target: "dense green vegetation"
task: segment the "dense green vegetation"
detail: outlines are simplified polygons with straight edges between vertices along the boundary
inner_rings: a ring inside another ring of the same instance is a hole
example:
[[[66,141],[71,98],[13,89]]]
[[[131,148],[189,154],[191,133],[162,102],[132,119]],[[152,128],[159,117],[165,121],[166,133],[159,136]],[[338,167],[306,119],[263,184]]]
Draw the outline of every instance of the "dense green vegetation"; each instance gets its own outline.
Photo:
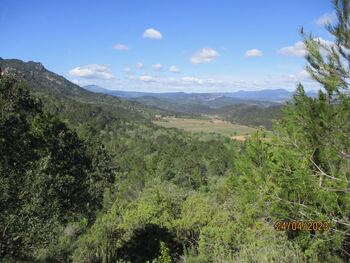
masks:
[[[51,88],[39,90],[11,77],[2,77],[1,82],[1,154],[4,158],[1,164],[1,207],[5,213],[0,216],[2,237],[1,248],[1,257],[8,261],[49,261],[55,259],[63,262],[76,257],[78,262],[85,261],[74,254],[84,248],[84,238],[115,204],[127,206],[136,201],[147,187],[161,185],[170,185],[184,193],[193,190],[208,191],[211,181],[216,181],[228,174],[232,167],[234,154],[238,148],[231,140],[218,136],[207,138],[200,136],[194,137],[176,130],[168,130],[154,125],[150,120],[148,112],[130,108],[122,116],[119,108],[124,106],[120,100],[110,97],[106,99],[115,103],[106,105],[97,100],[86,102],[77,101],[58,92],[55,96],[47,95]],[[140,260],[157,258],[161,251],[168,251],[168,243],[164,243],[160,251],[161,239],[155,235],[174,235],[166,229],[157,225],[150,225],[149,232],[158,240],[147,250],[138,256]],[[113,257],[132,257],[135,249],[128,242],[121,255],[112,249]],[[45,105],[29,94],[29,89],[43,100]],[[127,232],[142,235],[142,228]],[[94,256],[99,261],[99,252],[91,250]],[[182,244],[179,240],[176,246],[182,251]],[[62,89],[66,86],[58,86]]]
[[[265,107],[261,107],[253,105],[245,104],[238,104],[234,105],[230,105],[222,107],[214,110],[210,113],[219,116],[225,120],[235,123],[256,127],[261,126],[269,130],[271,130],[274,122],[278,120],[282,117],[282,111],[283,105],[276,105]]]
[[[204,137],[154,125],[150,120],[160,110],[122,101],[112,97],[90,93],[42,68],[32,70],[33,64],[1,60],[5,75],[0,78],[0,258],[2,262],[201,262],[348,262],[350,258],[350,111],[348,53],[350,46],[350,1],[335,1],[338,23],[327,28],[336,38],[335,45],[327,46],[312,36],[303,34],[307,50],[308,71],[324,87],[315,98],[308,97],[300,84],[293,100],[284,107],[282,117],[266,141],[266,131],[260,130],[242,145],[221,136]],[[331,222],[328,231],[276,231],[273,226],[277,220],[319,220]]]
[[[2,235],[0,253],[5,259],[9,256],[18,260],[30,260],[30,253],[38,252],[33,250],[33,246],[37,249],[47,246],[56,235],[62,225],[78,218],[83,218],[88,221],[94,219],[95,211],[101,207],[104,191],[114,180],[111,169],[104,165],[107,160],[103,159],[105,155],[104,149],[97,145],[93,147],[80,140],[75,132],[70,129],[56,117],[43,111],[40,103],[30,97],[27,89],[13,79],[2,78],[0,88],[1,120],[0,124],[1,152],[0,177],[1,209],[0,223]]]

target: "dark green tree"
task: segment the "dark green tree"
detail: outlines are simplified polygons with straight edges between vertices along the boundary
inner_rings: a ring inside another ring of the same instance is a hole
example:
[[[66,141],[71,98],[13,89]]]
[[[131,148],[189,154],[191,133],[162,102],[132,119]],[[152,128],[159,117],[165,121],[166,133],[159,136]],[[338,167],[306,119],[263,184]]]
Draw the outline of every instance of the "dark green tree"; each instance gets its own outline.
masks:
[[[92,219],[96,210],[101,207],[104,189],[113,181],[113,171],[108,165],[108,156],[100,149],[91,150],[77,135],[56,117],[43,111],[40,102],[33,99],[25,85],[11,78],[0,78],[0,85],[0,192],[0,257],[17,260],[30,261],[39,256],[40,250],[55,242],[61,229],[69,222],[85,217]]]

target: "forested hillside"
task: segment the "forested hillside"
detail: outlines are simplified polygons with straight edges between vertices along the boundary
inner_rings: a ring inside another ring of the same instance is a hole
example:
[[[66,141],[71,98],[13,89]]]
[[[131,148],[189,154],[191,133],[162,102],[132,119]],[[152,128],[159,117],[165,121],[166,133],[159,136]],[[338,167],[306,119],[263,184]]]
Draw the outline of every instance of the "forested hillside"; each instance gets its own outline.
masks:
[[[95,221],[97,215],[103,215],[116,203],[125,205],[138,199],[141,193],[147,188],[179,187],[184,193],[192,189],[209,189],[211,181],[217,181],[231,171],[233,164],[232,160],[237,146],[231,140],[219,136],[206,139],[195,137],[177,130],[168,130],[154,125],[148,118],[148,109],[141,111],[141,106],[123,111],[130,104],[111,97],[106,97],[107,102],[112,101],[109,105],[103,99],[92,97],[87,101],[85,96],[75,98],[67,97],[58,90],[54,96],[50,95],[51,86],[40,85],[40,91],[29,81],[24,82],[17,74],[10,74],[5,71],[1,79],[1,105],[2,109],[1,130],[1,153],[3,157],[1,165],[1,203],[6,213],[2,214],[1,223],[3,236],[1,244],[1,257],[11,262],[41,260],[56,258],[64,262],[71,258],[77,238],[87,231]],[[158,256],[161,236],[157,238],[153,246],[144,252],[140,252],[139,260],[151,259]],[[134,249],[117,257],[126,258],[133,256]],[[31,92],[43,99],[43,103],[29,93]],[[32,203],[32,199],[38,199],[38,204]],[[70,86],[59,85],[61,90]]]
[[[267,129],[271,130],[274,122],[278,121],[282,116],[282,111],[283,105],[277,105],[266,107],[262,107],[246,104],[239,104],[235,105],[230,105],[222,107],[214,110],[210,113],[221,117],[222,118],[233,123],[237,123],[245,125],[259,127],[257,126],[262,126]]]
[[[218,135],[206,136],[194,135],[175,129],[166,129],[152,124],[152,116],[166,111],[125,101],[109,96],[91,93],[44,69],[42,65],[12,60],[0,60],[1,73],[0,81],[0,262],[72,262],[76,263],[149,262],[167,263],[178,262],[350,262],[350,98],[349,94],[350,2],[346,0],[334,1],[338,21],[327,27],[336,40],[330,46],[301,31],[306,49],[307,70],[323,88],[316,97],[309,97],[300,83],[292,100],[283,107],[281,117],[267,137],[266,131],[262,128],[242,144]]]
[[[90,92],[86,90],[58,75],[44,68],[41,63],[31,62],[25,62],[15,59],[4,59],[0,58],[0,66],[2,74],[15,77],[16,79],[27,82],[34,95],[38,96],[44,102],[44,106],[50,111],[57,111],[57,113],[69,114],[69,112],[74,111],[79,114],[85,110],[76,110],[71,108],[82,107],[83,109],[85,105],[89,105],[90,109],[94,108],[98,112],[102,110],[106,112],[110,111],[113,116],[129,120],[146,118],[150,118],[156,114],[167,114],[164,111],[151,107],[144,106],[134,102],[123,101],[116,97]]]

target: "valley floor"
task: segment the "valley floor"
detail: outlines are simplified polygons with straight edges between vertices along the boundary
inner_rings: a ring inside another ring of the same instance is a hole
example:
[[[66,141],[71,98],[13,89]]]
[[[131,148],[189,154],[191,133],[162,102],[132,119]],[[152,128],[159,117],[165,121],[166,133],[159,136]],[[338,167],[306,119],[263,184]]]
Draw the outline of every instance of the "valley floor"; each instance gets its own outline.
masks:
[[[245,137],[252,133],[256,131],[256,129],[251,127],[235,124],[225,121],[218,119],[194,119],[184,118],[166,117],[161,119],[153,122],[156,124],[168,128],[176,128],[191,132],[217,133],[227,137],[229,137],[235,140],[241,140],[239,141],[245,140]]]

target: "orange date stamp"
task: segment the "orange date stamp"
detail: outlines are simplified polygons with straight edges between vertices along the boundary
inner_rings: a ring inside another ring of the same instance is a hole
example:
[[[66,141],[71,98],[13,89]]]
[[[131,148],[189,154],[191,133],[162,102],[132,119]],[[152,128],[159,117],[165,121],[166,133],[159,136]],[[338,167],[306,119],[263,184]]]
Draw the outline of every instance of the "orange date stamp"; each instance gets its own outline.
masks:
[[[306,231],[313,232],[320,231],[320,232],[324,231],[328,231],[330,228],[330,223],[326,221],[276,221],[274,225],[275,230],[280,231]]]

